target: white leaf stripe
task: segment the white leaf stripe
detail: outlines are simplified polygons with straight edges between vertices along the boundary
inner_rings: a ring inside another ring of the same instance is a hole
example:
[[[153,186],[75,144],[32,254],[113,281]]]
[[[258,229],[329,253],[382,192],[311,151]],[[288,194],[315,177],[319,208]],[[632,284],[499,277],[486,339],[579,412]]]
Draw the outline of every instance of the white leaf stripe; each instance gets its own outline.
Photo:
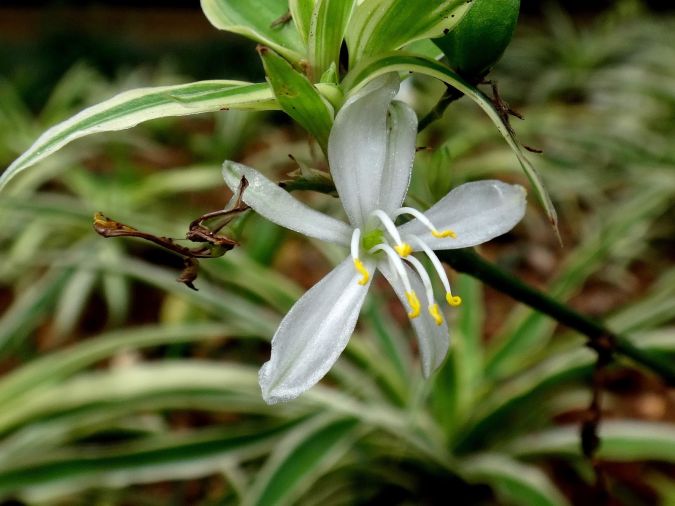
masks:
[[[217,111],[225,108],[248,109],[278,109],[273,93],[268,84],[254,84],[237,81],[214,81],[197,82],[181,85],[145,88],[127,91],[86,109],[43,133],[29,149],[9,166],[0,178],[0,189],[15,175],[48,156],[74,140],[95,133],[127,129],[147,120]]]

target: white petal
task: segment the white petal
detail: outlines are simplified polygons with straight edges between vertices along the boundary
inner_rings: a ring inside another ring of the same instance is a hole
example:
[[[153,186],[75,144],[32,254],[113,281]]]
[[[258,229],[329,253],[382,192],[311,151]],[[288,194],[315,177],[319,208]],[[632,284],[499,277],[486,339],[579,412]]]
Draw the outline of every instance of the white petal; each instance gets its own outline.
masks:
[[[236,191],[239,186],[242,175],[246,178],[249,184],[243,194],[243,200],[254,210],[267,219],[284,227],[308,236],[330,242],[348,245],[351,238],[352,228],[344,222],[312,209],[296,199],[276,184],[251,167],[225,160],[222,172],[226,183],[232,191]]]
[[[388,149],[383,173],[378,207],[390,215],[401,206],[406,194],[409,185],[415,153],[415,143],[417,132],[417,117],[413,109],[408,105],[399,101],[393,101],[389,109],[388,126]]]
[[[421,302],[421,311],[419,316],[410,320],[417,336],[422,366],[423,376],[428,377],[444,362],[450,343],[449,330],[445,320],[438,326],[427,310],[429,304],[427,300],[424,288],[417,272],[406,265],[405,267],[412,287]],[[407,310],[409,308],[405,294],[405,288],[396,274],[385,261],[378,263],[378,268],[389,282],[403,305]]]
[[[439,231],[450,229],[456,233],[456,238],[434,238],[426,227],[416,219],[399,227],[399,231],[402,236],[415,235],[426,242],[433,250],[454,249],[475,246],[507,232],[513,228],[524,216],[526,205],[526,192],[522,186],[508,184],[493,179],[463,184],[451,191],[424,214]]]
[[[396,73],[390,73],[372,81],[347,100],[336,116],[328,142],[328,156],[332,176],[346,212],[352,224],[356,227],[361,227],[372,210],[377,208],[387,150],[387,111],[391,102],[399,87],[399,79]]]
[[[374,263],[365,263],[371,275],[369,282],[363,286],[357,283],[361,276],[354,267],[350,256],[338,266],[318,283],[303,295],[284,318],[272,340],[272,350],[271,359],[260,369],[259,380],[264,400],[269,404],[288,401],[297,397],[318,382],[330,369],[346,346],[353,331],[366,294],[374,273]]]

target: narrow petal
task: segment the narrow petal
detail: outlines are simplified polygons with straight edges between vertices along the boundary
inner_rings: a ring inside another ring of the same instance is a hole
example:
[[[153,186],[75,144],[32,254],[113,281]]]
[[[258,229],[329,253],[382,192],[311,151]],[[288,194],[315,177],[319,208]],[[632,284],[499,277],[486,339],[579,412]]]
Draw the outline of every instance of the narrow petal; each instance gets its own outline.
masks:
[[[271,359],[261,368],[259,380],[264,400],[270,404],[292,400],[317,383],[330,369],[346,346],[356,324],[370,281],[364,285],[357,283],[361,276],[355,269],[350,256],[300,298],[284,318],[272,340],[272,348]],[[370,279],[374,273],[374,265],[366,262],[366,267],[371,274]]]
[[[225,160],[222,171],[226,185],[235,192],[243,175],[249,183],[243,194],[244,202],[265,218],[277,224],[305,235],[326,241],[344,245],[348,245],[351,238],[352,228],[344,222],[312,209],[296,199],[276,184],[251,167]]]
[[[406,269],[411,285],[421,302],[422,310],[419,316],[410,320],[417,337],[423,373],[424,377],[428,377],[443,363],[449,348],[449,330],[444,319],[441,325],[437,325],[427,310],[429,303],[426,297],[424,288],[418,274],[413,269],[406,265]],[[405,293],[405,288],[396,274],[385,261],[378,263],[378,267],[390,284],[403,305],[408,308],[407,299]]]
[[[382,176],[382,182],[380,192],[379,208],[390,214],[400,207],[405,197],[409,185],[415,152],[415,143],[417,132],[417,117],[413,109],[408,105],[399,101],[393,101],[389,109],[388,126],[388,146],[386,159]]]
[[[526,205],[526,192],[522,186],[508,184],[494,179],[463,184],[450,192],[426,212],[424,213],[438,231],[451,230],[456,233],[456,237],[438,238],[433,237],[429,230],[418,220],[413,220],[399,227],[399,231],[402,236],[415,235],[427,243],[433,250],[454,249],[475,246],[507,232],[513,228],[524,216]]]
[[[337,114],[328,142],[328,156],[332,176],[346,212],[352,224],[356,227],[361,227],[372,210],[377,208],[381,187],[383,172],[387,155],[387,111],[391,102],[399,87],[399,77],[394,73],[390,73],[374,80],[348,99]]]

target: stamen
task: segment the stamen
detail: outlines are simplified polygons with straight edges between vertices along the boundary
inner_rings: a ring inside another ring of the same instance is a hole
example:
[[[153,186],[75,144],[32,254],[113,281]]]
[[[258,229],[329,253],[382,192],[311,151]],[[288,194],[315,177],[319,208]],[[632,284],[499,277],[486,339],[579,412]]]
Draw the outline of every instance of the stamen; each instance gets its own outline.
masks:
[[[447,292],[446,296],[446,300],[450,306],[457,306],[461,305],[462,301],[461,297],[459,296],[452,296],[452,294]]]
[[[410,256],[407,260],[415,269],[418,273],[420,277],[426,293],[428,303],[433,305],[434,301],[434,297],[433,290],[430,278],[424,267],[419,260],[412,256]]]
[[[413,319],[419,316],[421,304],[415,292],[413,291],[403,263],[392,247],[386,244],[379,244],[367,251],[370,253],[374,253],[378,251],[382,251],[387,255],[390,265],[404,285],[405,293],[407,299],[411,310],[408,314],[409,318]]]
[[[413,251],[410,245],[402,241],[399,233],[392,219],[382,210],[376,210],[371,213],[371,215],[376,217],[382,223],[389,234],[396,244],[394,248],[399,255],[404,258],[408,257]]]
[[[361,232],[359,228],[355,228],[353,232],[351,240],[351,255],[353,259],[359,259],[359,244],[361,236]]]
[[[363,286],[367,284],[370,276],[362,261],[359,258],[359,246],[360,238],[361,234],[360,229],[356,228],[352,234],[351,245],[351,254],[353,261],[355,269],[362,275],[362,279],[358,280],[358,284]]]
[[[369,279],[369,274],[367,270],[360,259],[354,259],[354,265],[356,269],[362,276],[362,277],[358,282],[359,285],[366,285]]]
[[[428,309],[430,314],[434,319],[436,324],[439,326],[443,323],[443,318],[442,318],[438,304],[434,303],[434,304],[430,305]]]
[[[409,304],[411,306],[411,310],[408,314],[409,318],[413,319],[419,316],[421,304],[417,296],[414,291],[406,291],[405,294]]]
[[[421,262],[414,257],[411,257],[407,259],[417,271],[420,276],[426,292],[428,304],[428,311],[434,320],[436,324],[440,326],[444,322],[438,305],[434,300],[433,290],[429,276]]]
[[[428,245],[422,240],[415,236],[411,236],[409,240],[418,246],[425,253],[432,263],[442,283],[446,293],[446,300],[449,305],[454,306],[459,306],[462,302],[461,297],[452,295],[450,284],[446,273],[439,259]]]
[[[413,251],[413,249],[410,244],[406,243],[401,243],[401,244],[394,246],[395,251],[398,253],[400,257],[405,258],[409,256]]]
[[[408,214],[413,216],[418,219],[421,223],[429,229],[432,235],[437,238],[442,238],[451,237],[456,239],[457,235],[454,231],[450,230],[439,231],[431,222],[425,215],[418,210],[410,207],[403,207],[394,212],[394,218],[403,214]]]

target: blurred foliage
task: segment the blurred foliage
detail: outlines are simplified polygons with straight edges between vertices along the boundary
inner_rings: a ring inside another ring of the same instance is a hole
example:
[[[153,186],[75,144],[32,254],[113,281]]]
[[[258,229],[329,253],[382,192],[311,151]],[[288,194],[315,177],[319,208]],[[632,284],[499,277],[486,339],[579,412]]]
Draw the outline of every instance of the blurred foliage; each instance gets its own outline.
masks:
[[[403,311],[388,290],[374,291],[346,353],[324,383],[288,405],[267,407],[259,396],[256,371],[269,352],[266,342],[289,307],[336,259],[335,252],[249,214],[235,229],[243,245],[222,258],[204,262],[196,293],[175,282],[180,260],[134,240],[105,240],[92,233],[91,219],[95,210],[157,234],[181,238],[191,220],[228,202],[218,167],[225,158],[242,160],[278,178],[296,168],[286,155],[311,161],[311,150],[298,130],[274,127],[268,114],[231,111],[207,117],[153,122],[128,131],[86,138],[53,155],[0,199],[0,279],[2,283],[0,332],[0,496],[37,504],[446,504],[449,496],[459,504],[591,505],[592,468],[580,455],[577,426],[589,402],[588,378],[595,355],[575,336],[531,309],[513,305],[466,276],[454,280],[465,304],[452,314],[454,347],[443,369],[428,383],[421,379]],[[546,28],[523,28],[495,72],[503,97],[528,118],[516,125],[520,138],[545,150],[538,163],[561,215],[565,249],[559,249],[543,216],[533,209],[516,232],[485,248],[483,253],[564,301],[607,320],[613,330],[629,334],[638,346],[675,357],[675,270],[672,263],[675,148],[675,45],[661,44],[674,32],[675,19],[639,16],[629,8],[579,29],[563,12],[550,10]],[[628,505],[655,504],[659,495],[671,497],[675,441],[672,401],[652,378],[629,373],[617,363],[610,372],[600,458],[624,467],[606,466],[610,489]],[[521,170],[488,121],[467,101],[460,101],[419,140],[434,149],[418,154],[410,199],[427,205],[464,180],[491,176],[522,181]],[[171,71],[131,72],[112,82],[87,65],[78,65],[64,77],[35,117],[12,84],[0,82],[0,164],[9,164],[47,126],[124,88],[178,82]],[[441,90],[421,79],[407,88],[420,113],[429,109]],[[314,205],[333,210],[337,202],[323,195],[307,195]]]

